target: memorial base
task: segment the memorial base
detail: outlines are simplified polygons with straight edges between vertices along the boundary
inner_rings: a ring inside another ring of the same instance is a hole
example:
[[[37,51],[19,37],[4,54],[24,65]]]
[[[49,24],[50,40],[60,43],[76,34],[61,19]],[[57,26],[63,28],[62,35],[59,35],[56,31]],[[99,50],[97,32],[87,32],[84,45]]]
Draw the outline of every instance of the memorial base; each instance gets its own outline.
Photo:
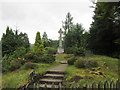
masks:
[[[60,47],[58,47],[57,54],[63,54],[64,53],[64,49]]]

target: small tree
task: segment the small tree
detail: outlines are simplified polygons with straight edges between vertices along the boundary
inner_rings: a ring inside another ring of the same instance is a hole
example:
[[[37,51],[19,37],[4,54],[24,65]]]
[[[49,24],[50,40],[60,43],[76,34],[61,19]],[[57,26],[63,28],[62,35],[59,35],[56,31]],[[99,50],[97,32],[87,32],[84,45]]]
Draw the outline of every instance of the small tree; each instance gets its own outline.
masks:
[[[34,48],[35,53],[43,54],[45,50],[44,49],[43,41],[41,39],[40,32],[37,32],[35,41]]]
[[[44,43],[44,47],[47,47],[48,45],[48,37],[46,32],[44,32],[42,39],[42,40]]]

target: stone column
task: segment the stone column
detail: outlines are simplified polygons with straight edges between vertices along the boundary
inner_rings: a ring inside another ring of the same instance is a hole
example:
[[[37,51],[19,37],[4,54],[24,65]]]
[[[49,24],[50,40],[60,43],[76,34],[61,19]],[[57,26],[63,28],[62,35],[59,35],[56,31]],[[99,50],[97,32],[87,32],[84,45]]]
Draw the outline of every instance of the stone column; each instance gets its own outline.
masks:
[[[65,51],[64,50],[62,46],[62,36],[63,32],[61,28],[60,29],[58,32],[60,34],[59,41],[59,45],[57,53],[60,54],[61,54]]]

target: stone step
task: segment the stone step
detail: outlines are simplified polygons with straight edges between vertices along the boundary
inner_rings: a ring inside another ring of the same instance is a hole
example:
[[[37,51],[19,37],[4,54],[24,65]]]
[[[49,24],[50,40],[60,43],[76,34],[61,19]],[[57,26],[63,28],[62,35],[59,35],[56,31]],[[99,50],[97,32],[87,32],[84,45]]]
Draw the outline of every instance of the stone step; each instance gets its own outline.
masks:
[[[40,83],[39,88],[59,88],[59,85],[47,84],[41,84]]]
[[[63,79],[64,77],[64,75],[62,74],[46,74],[42,77],[44,78],[48,78],[57,79]]]
[[[67,64],[67,61],[62,61],[59,63],[63,64]]]
[[[57,85],[59,85],[57,84],[62,83],[63,80],[59,79],[54,79],[42,78],[44,79],[40,79],[39,83],[42,84],[46,84],[44,83],[49,84],[55,83],[53,84]]]
[[[49,74],[64,74],[64,71],[56,70],[50,70],[46,72]]]

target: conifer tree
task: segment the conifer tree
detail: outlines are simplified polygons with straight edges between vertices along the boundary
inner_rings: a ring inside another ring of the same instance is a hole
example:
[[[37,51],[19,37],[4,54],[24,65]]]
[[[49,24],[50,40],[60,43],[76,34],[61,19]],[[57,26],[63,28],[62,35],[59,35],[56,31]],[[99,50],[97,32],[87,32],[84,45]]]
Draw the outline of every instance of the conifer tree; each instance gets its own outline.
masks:
[[[41,39],[40,32],[37,32],[36,35],[36,37],[34,45],[34,49],[35,53],[42,54],[44,53],[44,49],[43,42]]]
[[[62,26],[65,31],[64,32],[65,35],[70,31],[73,24],[72,19],[73,21],[73,18],[70,13],[69,11],[66,16],[66,18],[64,22],[61,22],[64,24]]]
[[[1,40],[2,42],[2,56],[5,56],[3,55],[8,54],[12,52],[17,48],[15,48],[16,46],[15,42],[14,44],[15,41],[14,34],[12,30],[13,29],[10,29],[7,25],[6,34],[4,32]]]
[[[14,51],[20,47],[24,47],[26,50],[27,53],[29,50],[29,48],[30,46],[28,37],[26,33],[23,34],[21,31],[19,35],[18,33],[18,29],[17,31],[16,29],[14,34],[13,30],[8,27],[7,26],[6,33],[3,33],[2,40],[1,38],[2,46],[2,56],[4,56],[6,54],[12,54],[13,52]]]
[[[49,42],[48,41],[48,37],[46,32],[45,31],[42,38],[44,45],[44,47],[47,47]]]
[[[98,54],[102,54],[106,55],[113,56],[113,53],[117,53],[117,50],[120,51],[120,47],[118,50],[118,46],[120,45],[115,44],[115,40],[118,39],[117,40],[120,38],[117,39],[117,36],[120,36],[118,30],[119,32],[117,25],[120,26],[117,22],[118,18],[117,20],[115,15],[119,12],[116,10],[116,6],[118,7],[117,3],[118,4],[119,3],[103,2],[98,2],[97,1],[96,6],[94,13],[95,13],[94,18],[93,16],[94,21],[91,26],[90,31],[89,47],[93,52],[93,53]]]

